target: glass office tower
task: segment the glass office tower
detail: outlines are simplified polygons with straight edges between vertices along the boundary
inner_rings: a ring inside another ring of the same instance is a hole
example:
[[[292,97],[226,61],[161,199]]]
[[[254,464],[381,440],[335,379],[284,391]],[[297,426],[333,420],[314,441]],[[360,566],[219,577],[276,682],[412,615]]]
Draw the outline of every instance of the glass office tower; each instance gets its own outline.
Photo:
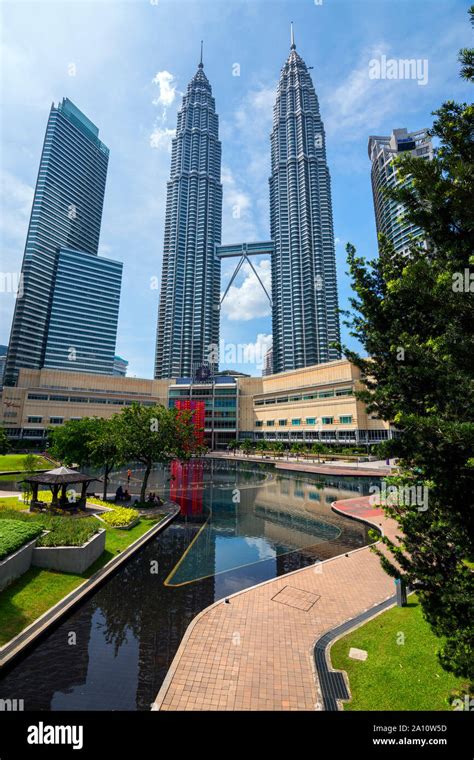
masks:
[[[330,178],[326,157],[325,133],[319,110],[318,100],[306,64],[296,51],[292,32],[290,54],[281,71],[274,108],[271,141],[270,212],[271,235],[275,248],[272,258],[273,338],[273,372],[277,373],[333,360],[340,358],[340,352],[330,344],[339,341],[340,334]]]
[[[177,117],[176,135],[172,143],[171,168],[167,189],[163,259],[154,378],[173,378],[193,375],[200,366],[207,363],[212,346],[219,345],[220,261],[215,254],[215,244],[221,243],[222,205],[221,162],[221,145],[218,138],[218,118],[210,84],[204,72],[202,59],[197,71],[189,84]]]
[[[113,375],[122,273],[122,263],[106,258],[62,247],[57,254],[57,264],[43,367],[47,368]]]
[[[57,252],[61,246],[93,255],[97,255],[109,154],[109,149],[98,139],[99,129],[66,97],[58,106],[52,105],[48,121],[32,208],[22,268],[22,280],[16,302],[5,372],[5,385],[15,385],[20,367],[37,368],[44,366],[57,263]]]
[[[392,243],[396,252],[408,253],[410,243],[415,240],[423,242],[423,233],[421,229],[411,223],[404,217],[405,209],[395,201],[385,195],[385,190],[410,182],[410,177],[402,181],[393,161],[397,156],[408,152],[413,156],[428,160],[433,159],[433,146],[427,128],[411,132],[404,128],[394,130],[390,136],[370,136],[368,146],[368,151],[371,162],[371,177],[377,233],[385,235]]]

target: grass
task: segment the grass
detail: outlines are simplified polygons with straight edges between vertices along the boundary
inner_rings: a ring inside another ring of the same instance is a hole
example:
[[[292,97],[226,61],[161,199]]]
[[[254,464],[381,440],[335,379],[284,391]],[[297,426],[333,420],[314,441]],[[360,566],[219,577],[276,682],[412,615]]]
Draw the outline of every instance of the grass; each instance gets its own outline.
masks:
[[[4,497],[0,498],[0,510],[2,511],[5,509],[18,511],[22,511],[28,509],[28,505],[24,503],[15,496],[11,497]]]
[[[467,683],[442,669],[436,654],[441,642],[433,633],[423,616],[415,595],[411,595],[407,607],[393,607],[336,642],[331,648],[330,657],[334,668],[346,671],[349,679],[352,700],[344,705],[345,710],[363,711],[386,710],[419,710],[439,711],[451,709],[447,701],[452,691],[467,688]],[[367,661],[351,660],[347,654],[352,646],[369,652]]]
[[[106,527],[106,543],[105,550],[101,557],[81,575],[67,574],[33,567],[0,593],[0,618],[2,622],[0,630],[0,647],[30,624],[70,592],[81,585],[84,581],[146,532],[165,516],[160,516],[154,519],[141,519],[139,523],[128,531],[119,531]],[[101,527],[102,523],[92,518]]]
[[[41,531],[41,527],[37,524],[29,524],[24,521],[16,519],[5,519],[0,522],[0,561],[6,557],[19,549],[25,544],[40,535]],[[12,512],[14,517],[17,513]]]
[[[19,471],[23,472],[23,463],[27,454],[5,454],[0,456],[0,472]],[[40,456],[35,455],[35,469],[51,469],[55,466],[49,461]]]
[[[15,510],[0,509],[0,531],[4,521],[11,521],[12,518],[22,522],[40,526],[49,532],[38,540],[37,546],[81,546],[85,543],[98,531],[99,527],[97,520],[91,517],[78,518],[55,516],[43,513],[26,513]]]

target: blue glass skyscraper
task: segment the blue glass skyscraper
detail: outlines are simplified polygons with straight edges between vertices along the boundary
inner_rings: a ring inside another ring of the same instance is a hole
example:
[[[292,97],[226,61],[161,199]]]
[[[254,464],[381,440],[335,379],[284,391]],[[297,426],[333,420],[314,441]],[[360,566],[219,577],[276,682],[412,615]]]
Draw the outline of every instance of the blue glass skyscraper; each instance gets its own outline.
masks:
[[[202,58],[196,73],[189,84],[177,117],[176,135],[172,143],[171,168],[167,189],[163,259],[156,348],[155,378],[190,376],[207,360],[211,346],[219,344],[219,333],[220,261],[215,254],[215,245],[221,242],[222,206],[221,161],[221,145],[218,138],[218,118],[210,84],[204,72]]]
[[[97,256],[109,154],[108,148],[100,141],[98,128],[66,97],[58,106],[52,106],[48,121],[28,231],[22,268],[22,281],[15,307],[5,373],[5,384],[15,384],[20,367],[39,368],[45,365],[47,343],[59,249],[63,247]]]
[[[122,272],[122,263],[106,258],[62,247],[57,254],[57,264],[43,367],[49,368],[104,374],[113,374]]]

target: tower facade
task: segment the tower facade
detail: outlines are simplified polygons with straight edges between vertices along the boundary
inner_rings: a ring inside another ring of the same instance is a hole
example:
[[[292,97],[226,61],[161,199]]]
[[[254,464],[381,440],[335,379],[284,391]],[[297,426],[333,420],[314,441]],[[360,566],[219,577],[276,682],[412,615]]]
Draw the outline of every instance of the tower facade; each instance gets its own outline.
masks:
[[[38,369],[44,366],[47,340],[57,264],[57,252],[61,246],[97,255],[109,154],[109,149],[98,139],[99,129],[66,97],[57,107],[52,106],[48,121],[28,231],[21,273],[21,280],[16,301],[5,371],[5,385],[15,385],[20,367]]]
[[[297,52],[292,33],[290,54],[281,71],[273,114],[273,127],[271,136],[270,227],[274,248],[272,261],[273,372],[277,373],[338,359],[341,353],[330,344],[339,341],[340,336],[330,176],[327,164],[324,126],[320,116],[318,100],[307,66]]]
[[[61,247],[58,252],[44,361],[42,365],[46,368],[102,374],[114,374],[114,365],[123,263],[91,254]]]
[[[421,229],[403,218],[404,209],[383,193],[386,188],[394,188],[402,182],[394,163],[394,159],[400,154],[408,152],[417,157],[429,160],[433,159],[433,146],[427,130],[423,129],[413,132],[408,132],[406,128],[394,129],[390,136],[373,136],[369,137],[368,152],[372,164],[371,171],[371,177],[377,233],[385,235],[392,243],[396,252],[406,252],[411,241],[416,239],[420,240],[423,234]],[[404,182],[410,181],[406,178]]]
[[[221,243],[222,207],[221,163],[221,145],[218,138],[218,118],[210,84],[204,72],[202,58],[197,71],[189,84],[177,117],[176,135],[172,142],[171,169],[167,189],[163,259],[156,348],[155,378],[172,378],[190,376],[215,353],[219,340],[220,261],[215,253],[215,245]]]

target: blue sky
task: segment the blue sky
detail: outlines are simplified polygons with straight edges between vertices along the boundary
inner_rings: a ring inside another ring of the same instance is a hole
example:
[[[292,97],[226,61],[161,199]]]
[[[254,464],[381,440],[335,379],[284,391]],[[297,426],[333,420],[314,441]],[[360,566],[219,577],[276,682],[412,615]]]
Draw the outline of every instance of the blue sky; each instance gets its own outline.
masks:
[[[289,21],[294,20],[297,49],[310,67],[327,135],[328,162],[331,174],[340,306],[345,309],[350,292],[345,250],[347,240],[355,244],[360,254],[371,257],[377,252],[367,144],[369,134],[389,134],[394,127],[414,129],[432,125],[431,112],[447,99],[469,100],[468,86],[458,78],[457,49],[473,44],[465,0],[275,0],[163,0],[28,2],[2,2],[0,163],[1,175],[1,271],[14,273],[20,269],[45,128],[51,104],[67,96],[100,128],[100,137],[111,149],[99,253],[124,262],[117,352],[130,361],[129,375],[152,377],[166,190],[170,157],[169,148],[182,95],[199,62],[200,39],[204,39],[204,62],[220,118],[224,186],[223,243],[269,239],[268,181],[270,160],[269,145],[273,105],[280,69],[289,52]],[[221,319],[221,337],[230,345],[265,344],[272,329],[267,300],[253,276],[243,271],[226,300]],[[382,57],[428,59],[428,83],[423,86],[413,79],[379,80],[369,78],[369,60]],[[8,343],[14,299],[11,293],[0,293],[1,343]],[[269,284],[269,261],[259,261],[261,277]],[[230,365],[253,374],[256,370],[252,363]],[[232,264],[224,266],[222,286],[226,287]],[[343,339],[355,346],[343,327]]]

